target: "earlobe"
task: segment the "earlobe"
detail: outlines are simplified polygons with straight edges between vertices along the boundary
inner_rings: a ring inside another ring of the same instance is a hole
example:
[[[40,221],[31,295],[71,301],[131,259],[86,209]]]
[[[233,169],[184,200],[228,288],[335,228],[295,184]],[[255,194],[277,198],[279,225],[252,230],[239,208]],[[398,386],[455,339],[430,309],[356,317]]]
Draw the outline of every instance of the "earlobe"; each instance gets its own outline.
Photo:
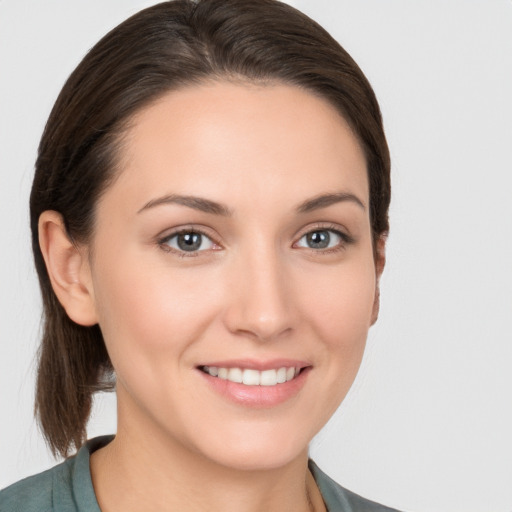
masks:
[[[61,215],[55,211],[44,211],[39,218],[39,243],[54,292],[71,320],[81,325],[88,326],[96,324],[97,320],[89,264],[86,253],[75,245],[69,238]]]
[[[371,326],[377,321],[379,313],[380,307],[380,278],[384,269],[385,264],[386,260],[385,251],[386,247],[387,235],[381,235],[377,242],[375,253],[375,261],[376,283],[375,295],[374,299],[372,315],[371,320]]]

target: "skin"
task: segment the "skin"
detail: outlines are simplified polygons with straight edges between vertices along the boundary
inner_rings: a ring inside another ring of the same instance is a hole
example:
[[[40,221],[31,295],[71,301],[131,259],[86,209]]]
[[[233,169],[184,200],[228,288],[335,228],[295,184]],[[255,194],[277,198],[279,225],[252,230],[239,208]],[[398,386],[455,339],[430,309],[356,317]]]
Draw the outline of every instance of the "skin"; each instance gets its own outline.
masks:
[[[324,100],[293,86],[213,82],[172,92],[137,114],[130,125],[120,159],[121,173],[97,204],[95,232],[90,247],[75,247],[67,241],[58,213],[45,211],[40,220],[41,244],[56,293],[72,319],[84,325],[99,323],[117,376],[118,432],[114,441],[92,455],[91,468],[97,499],[103,512],[142,510],[232,511],[323,510],[322,498],[307,468],[308,444],[342,402],[359,369],[369,328],[378,313],[378,280],[384,264],[384,241],[379,242],[375,261],[370,224],[366,161],[358,141],[343,118]],[[259,362],[282,358],[304,361],[309,368],[299,393],[273,407],[247,407],[220,395],[209,386],[198,366],[209,362],[248,358]],[[231,215],[208,213],[186,205],[158,200],[171,194],[201,197],[224,205]],[[206,233],[200,251],[180,253],[174,231],[184,229]],[[350,198],[301,213],[298,206],[323,194],[350,194]],[[308,247],[306,233],[330,234],[331,248]]]

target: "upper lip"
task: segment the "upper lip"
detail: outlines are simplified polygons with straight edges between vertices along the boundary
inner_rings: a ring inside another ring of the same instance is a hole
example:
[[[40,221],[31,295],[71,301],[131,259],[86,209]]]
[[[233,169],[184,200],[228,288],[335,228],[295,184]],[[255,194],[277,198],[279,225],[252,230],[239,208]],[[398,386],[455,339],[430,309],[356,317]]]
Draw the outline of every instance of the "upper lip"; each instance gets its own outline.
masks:
[[[283,359],[278,359],[261,360],[249,359],[235,359],[215,361],[208,362],[198,365],[198,367],[203,367],[205,366],[210,367],[233,368],[253,369],[256,370],[261,371],[273,369],[278,369],[284,367],[297,367],[301,369],[312,365],[310,363],[303,360],[289,359]]]

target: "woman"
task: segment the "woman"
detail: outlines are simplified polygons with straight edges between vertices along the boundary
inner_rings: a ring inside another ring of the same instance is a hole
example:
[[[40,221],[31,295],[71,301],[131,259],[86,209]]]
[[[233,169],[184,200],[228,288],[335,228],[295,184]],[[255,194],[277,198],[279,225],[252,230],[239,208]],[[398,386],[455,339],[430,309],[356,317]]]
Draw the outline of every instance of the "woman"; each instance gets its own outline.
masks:
[[[41,427],[53,452],[66,456],[76,447],[78,454],[51,470],[13,485],[0,494],[1,510],[14,510],[238,510],[390,510],[339,487],[308,460],[308,444],[340,404],[354,379],[363,354],[368,328],[377,320],[390,194],[388,152],[379,110],[371,87],[353,60],[323,29],[291,7],[272,0],[180,0],[159,4],[134,16],[109,33],[89,53],[68,80],[56,102],[41,141],[31,197],[33,248],[43,296],[45,321],[38,373],[36,407]],[[93,392],[114,386],[119,400],[117,436],[84,441]]]

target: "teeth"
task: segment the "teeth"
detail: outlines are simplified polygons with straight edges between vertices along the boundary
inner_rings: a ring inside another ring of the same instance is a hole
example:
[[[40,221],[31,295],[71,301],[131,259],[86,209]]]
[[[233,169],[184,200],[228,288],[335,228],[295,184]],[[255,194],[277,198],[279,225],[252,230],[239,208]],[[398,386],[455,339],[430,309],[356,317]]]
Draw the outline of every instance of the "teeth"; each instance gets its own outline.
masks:
[[[277,384],[277,371],[275,370],[266,370],[261,372],[261,376],[260,383],[263,386],[273,386]]]
[[[242,383],[249,386],[274,386],[291,380],[300,373],[300,367],[283,367],[275,369],[260,371],[252,369],[242,369],[237,367],[231,368],[227,368],[211,366],[203,366],[203,370],[211,376],[237,383]]]
[[[260,372],[256,370],[249,369],[245,369],[243,372],[243,384],[252,386],[259,385],[260,383]]]
[[[228,372],[228,375],[227,380],[237,383],[242,383],[243,377],[243,373],[241,369],[239,368],[230,368]]]

